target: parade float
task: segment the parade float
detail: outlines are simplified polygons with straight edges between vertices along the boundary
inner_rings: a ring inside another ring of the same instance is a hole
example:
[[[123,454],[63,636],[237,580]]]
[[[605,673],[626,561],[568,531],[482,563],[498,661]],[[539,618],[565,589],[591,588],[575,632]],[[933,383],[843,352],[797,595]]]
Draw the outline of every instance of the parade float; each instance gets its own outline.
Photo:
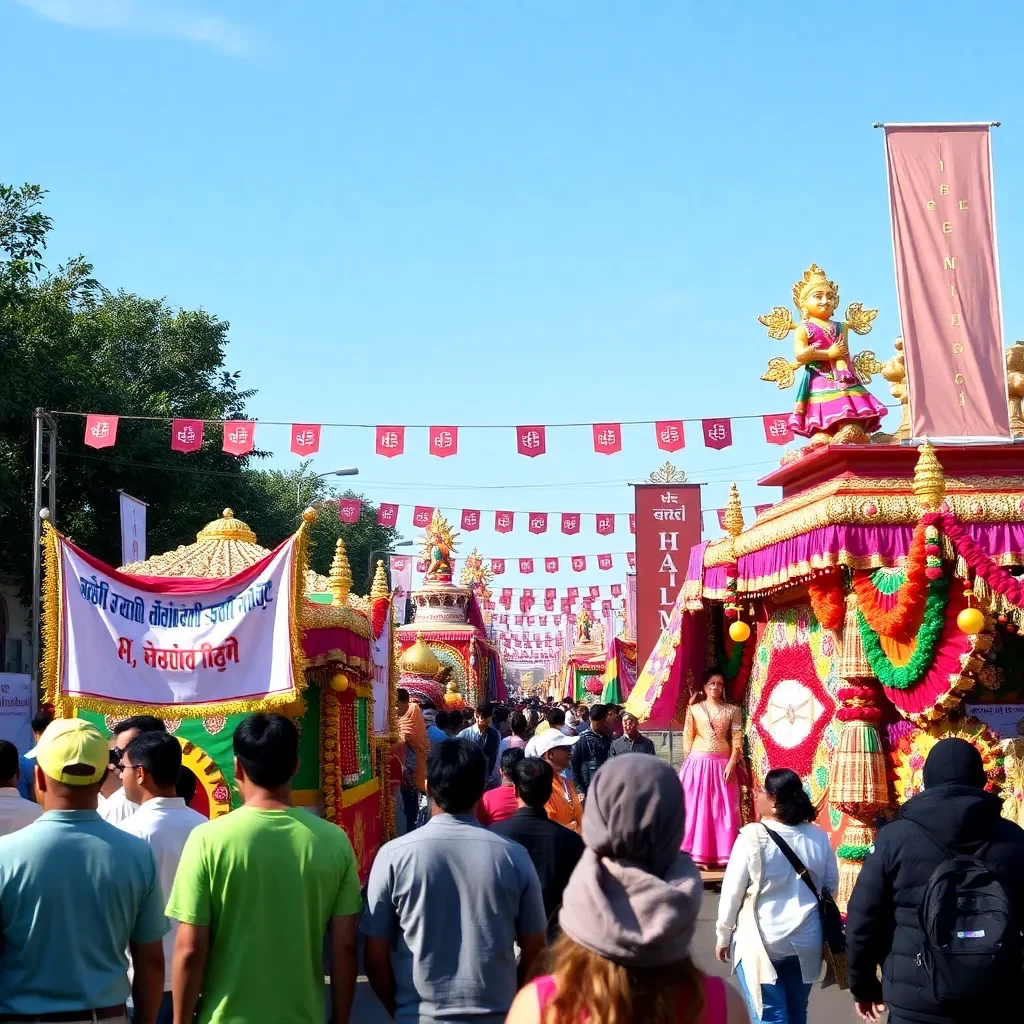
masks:
[[[930,746],[945,736],[963,736],[981,750],[991,789],[1002,792],[1008,818],[1024,818],[1024,740],[1024,580],[1017,578],[1024,561],[1024,449],[1011,443],[933,446],[926,441],[911,444],[903,346],[883,365],[869,351],[850,357],[849,332],[868,333],[875,312],[854,304],[843,322],[832,321],[839,291],[813,264],[793,289],[799,324],[780,306],[761,320],[774,338],[796,330],[795,362],[774,357],[764,378],[784,387],[801,378],[790,429],[808,442],[758,483],[781,490],[781,499],[746,525],[735,484],[723,519],[727,536],[691,548],[687,576],[655,649],[641,672],[626,707],[655,728],[682,720],[707,668],[715,665],[725,675],[728,698],[743,709],[746,758],[755,787],[773,768],[788,767],[800,774],[841,861],[838,901],[843,908],[880,822],[921,788],[921,771]],[[878,372],[902,407],[900,426],[891,434],[879,430],[884,407],[864,387]],[[1017,384],[1009,374],[1009,396],[1011,413]]]
[[[574,640],[569,652],[563,676],[563,688],[559,698],[591,704],[598,702],[605,687],[603,676],[607,667],[607,654],[605,644],[605,626],[596,621],[588,604],[584,603],[576,618]]]
[[[306,569],[306,531],[317,513],[307,509],[298,532],[272,552],[260,546],[252,530],[227,509],[197,534],[196,543],[116,570],[87,555],[47,524],[44,534],[43,667],[44,698],[59,716],[80,716],[109,732],[116,722],[137,713],[158,715],[182,745],[184,763],[198,778],[193,806],[212,819],[227,813],[241,803],[234,783],[232,738],[239,721],[254,711],[278,711],[293,717],[300,730],[299,768],[293,784],[293,800],[343,827],[352,841],[364,881],[377,849],[394,831],[389,787],[380,785],[387,768],[388,720],[392,705],[390,599],[381,574],[369,599],[351,595],[351,575],[343,543],[339,538],[328,579]]]
[[[463,572],[463,584],[453,583],[452,560],[457,548],[458,533],[453,533],[446,519],[436,509],[421,541],[426,570],[420,587],[412,591],[413,621],[396,628],[399,650],[400,686],[408,689],[410,693],[434,702],[435,706],[473,707],[481,701],[506,700],[506,690],[497,649],[488,641],[482,606],[490,575],[480,556],[474,552]]]

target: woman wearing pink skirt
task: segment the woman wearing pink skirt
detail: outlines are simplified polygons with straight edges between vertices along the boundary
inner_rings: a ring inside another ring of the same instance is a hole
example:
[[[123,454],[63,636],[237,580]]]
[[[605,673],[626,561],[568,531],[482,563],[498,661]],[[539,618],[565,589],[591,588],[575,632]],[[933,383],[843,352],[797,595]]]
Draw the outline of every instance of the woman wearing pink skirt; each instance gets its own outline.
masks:
[[[704,681],[704,698],[688,706],[683,731],[684,760],[679,775],[684,794],[685,826],[682,847],[701,868],[717,868],[726,866],[740,827],[739,790],[737,773],[742,752],[742,722],[740,708],[724,702],[724,676],[716,669],[708,669]]]

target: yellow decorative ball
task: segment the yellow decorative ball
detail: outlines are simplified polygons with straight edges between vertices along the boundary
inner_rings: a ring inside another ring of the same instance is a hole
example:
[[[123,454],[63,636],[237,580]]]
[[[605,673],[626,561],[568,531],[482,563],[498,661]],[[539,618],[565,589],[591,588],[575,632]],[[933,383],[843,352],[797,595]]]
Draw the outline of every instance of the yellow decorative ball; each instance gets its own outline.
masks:
[[[743,643],[750,637],[751,631],[750,626],[745,622],[738,620],[731,623],[728,630],[730,638],[736,643]]]
[[[337,692],[343,692],[349,688],[349,677],[343,672],[339,672],[332,676],[329,683],[331,689]]]
[[[969,607],[962,610],[957,617],[957,624],[959,629],[965,634],[974,635],[982,632],[985,623],[984,614],[977,608],[973,607]]]
[[[462,695],[457,691],[450,691],[445,694],[445,702],[449,705],[458,705],[462,703]]]

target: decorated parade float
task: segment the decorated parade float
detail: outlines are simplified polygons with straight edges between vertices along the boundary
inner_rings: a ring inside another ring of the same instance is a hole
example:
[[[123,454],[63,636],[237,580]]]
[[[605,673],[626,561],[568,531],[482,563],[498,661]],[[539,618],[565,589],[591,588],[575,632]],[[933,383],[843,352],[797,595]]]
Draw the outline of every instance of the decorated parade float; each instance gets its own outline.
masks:
[[[460,585],[453,582],[452,561],[457,548],[458,533],[453,533],[446,519],[436,509],[422,539],[422,555],[426,568],[422,585],[411,594],[414,612],[412,621],[396,629],[399,650],[400,686],[409,690],[410,694],[432,701],[439,710],[446,706],[461,708],[472,707],[483,701],[505,700],[506,691],[497,650],[488,639],[482,608],[490,595],[487,589],[491,571],[484,567],[482,557],[475,551],[468,557]]]
[[[564,687],[560,698],[577,702],[594,703],[598,701],[605,687],[603,676],[607,667],[607,657],[604,625],[596,620],[589,605],[584,603],[576,617],[574,642],[569,651],[564,674]]]
[[[626,705],[654,728],[682,722],[708,668],[717,667],[726,679],[726,699],[742,708],[745,759],[754,788],[776,767],[798,771],[817,809],[819,823],[832,833],[840,863],[839,904],[844,907],[879,824],[921,788],[921,770],[930,746],[945,736],[963,736],[981,750],[992,791],[1002,792],[1008,818],[1024,819],[1024,672],[1024,452],[1004,426],[998,443],[950,439],[932,446],[915,423],[924,413],[925,394],[909,409],[905,346],[883,365],[869,351],[850,357],[849,332],[868,333],[875,312],[853,304],[842,323],[832,319],[839,291],[814,264],[793,289],[799,324],[781,306],[762,319],[773,338],[796,332],[795,361],[774,357],[764,378],[785,387],[799,379],[796,406],[788,425],[806,443],[759,483],[780,489],[781,499],[747,525],[734,484],[724,518],[726,537],[691,548],[689,569],[666,626]],[[1007,354],[1008,384],[993,401],[992,420],[1019,431],[1019,344]],[[893,434],[879,431],[884,408],[865,386],[877,372],[887,380],[903,416]]]
[[[602,703],[621,704],[627,699],[636,683],[637,673],[637,645],[635,621],[635,575],[627,576],[626,593],[621,614],[622,626],[609,643],[605,670],[602,679],[603,686],[600,697]]]
[[[293,790],[294,801],[344,828],[352,841],[364,881],[379,845],[394,833],[390,786],[384,786],[394,692],[390,598],[381,572],[368,599],[351,595],[351,574],[343,543],[339,538],[328,579],[306,569],[306,535],[316,511],[306,510],[299,531],[271,552],[259,545],[251,529],[227,510],[198,533],[196,543],[116,570],[89,556],[47,524],[44,534],[43,696],[59,716],[86,717],[108,732],[117,721],[135,714],[157,714],[183,746],[183,762],[199,779],[193,806],[213,819],[240,805],[233,772],[232,736],[237,725],[249,712],[273,710],[292,716],[300,730],[299,767]]]

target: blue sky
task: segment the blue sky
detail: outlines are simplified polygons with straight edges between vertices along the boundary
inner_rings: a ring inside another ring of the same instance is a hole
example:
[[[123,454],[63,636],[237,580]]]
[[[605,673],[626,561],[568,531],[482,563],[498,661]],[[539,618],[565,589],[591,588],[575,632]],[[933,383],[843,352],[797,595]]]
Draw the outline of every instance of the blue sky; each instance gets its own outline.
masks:
[[[760,414],[788,409],[793,395],[758,380],[768,358],[789,348],[768,339],[755,317],[790,298],[791,285],[813,259],[839,282],[843,299],[881,308],[867,346],[888,358],[897,325],[882,139],[871,121],[1005,120],[993,139],[1006,340],[1014,339],[1024,316],[1018,288],[1024,242],[1019,67],[1020,14],[1008,3],[986,4],[983,15],[959,4],[907,2],[806,7],[772,2],[348,2],[344,0],[0,0],[0,56],[8,88],[0,180],[43,184],[56,225],[50,258],[84,252],[105,284],[212,311],[232,323],[229,361],[258,392],[251,411],[264,420],[384,423],[541,423]],[[359,486],[371,499],[455,507],[625,513],[632,506],[628,480],[642,479],[663,460],[649,428],[626,428],[622,455],[596,456],[587,429],[550,431],[544,458],[519,458],[511,431],[464,431],[457,459],[428,458],[425,431],[409,432],[406,456],[389,462],[374,455],[372,431],[326,430],[316,469],[359,465]],[[704,487],[705,508],[723,506],[729,480],[738,480],[745,505],[778,497],[754,484],[780,457],[755,421],[736,423],[734,448],[707,452],[694,426],[675,462]],[[623,517],[613,538],[596,537],[591,518],[578,537],[531,536],[522,516],[515,532],[502,538],[485,528],[472,538],[488,556],[593,554],[632,547]],[[612,573],[503,578],[511,586],[619,582],[625,566],[620,556]],[[290,465],[286,428],[263,427],[259,441]]]

